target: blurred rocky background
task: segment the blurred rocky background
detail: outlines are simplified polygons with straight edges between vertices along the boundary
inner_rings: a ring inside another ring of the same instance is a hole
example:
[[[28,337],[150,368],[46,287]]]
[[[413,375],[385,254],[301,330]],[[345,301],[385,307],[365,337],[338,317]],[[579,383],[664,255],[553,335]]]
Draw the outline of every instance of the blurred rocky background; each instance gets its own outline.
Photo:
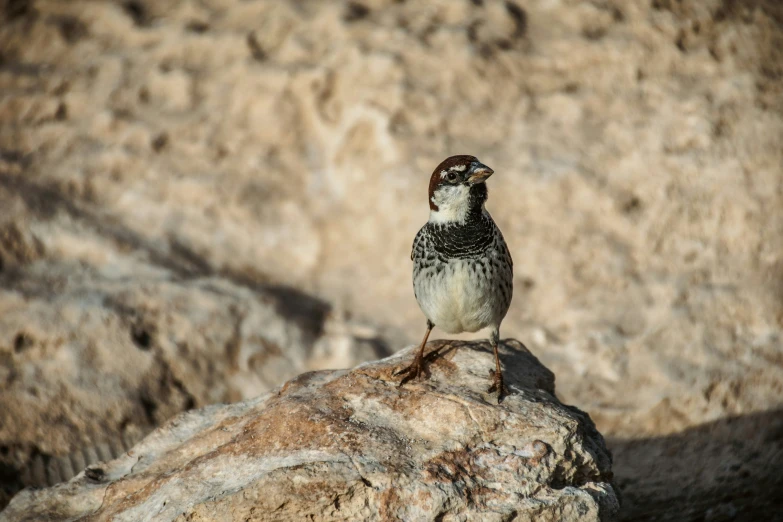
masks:
[[[4,0],[0,24],[0,507],[22,486],[57,482],[91,459],[112,455],[180,410],[255,396],[307,369],[344,367],[381,356],[420,339],[425,323],[412,294],[409,253],[412,238],[428,216],[426,184],[434,165],[450,154],[474,154],[494,169],[488,207],[504,233],[515,261],[515,298],[500,335],[520,339],[556,375],[559,398],[590,413],[615,455],[615,476],[626,520],[774,520],[783,501],[783,181],[783,4],[774,0],[442,0],[438,1],[196,0],[61,1]]]

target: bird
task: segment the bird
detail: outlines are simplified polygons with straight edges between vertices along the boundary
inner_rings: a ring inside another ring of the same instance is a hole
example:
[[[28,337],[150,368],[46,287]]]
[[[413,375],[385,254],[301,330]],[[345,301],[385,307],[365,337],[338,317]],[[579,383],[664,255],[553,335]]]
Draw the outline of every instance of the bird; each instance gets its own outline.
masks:
[[[400,384],[419,378],[424,370],[424,349],[432,329],[436,326],[447,333],[475,332],[490,327],[489,341],[495,355],[495,370],[489,374],[492,383],[486,392],[497,393],[499,403],[508,392],[504,384],[498,349],[500,326],[510,307],[513,291],[513,262],[502,233],[485,207],[488,196],[486,180],[495,172],[472,155],[455,155],[444,160],[434,169],[429,182],[429,219],[414,237],[411,253],[413,264],[413,286],[415,298],[426,319],[426,332],[412,363],[394,374],[405,375]]]

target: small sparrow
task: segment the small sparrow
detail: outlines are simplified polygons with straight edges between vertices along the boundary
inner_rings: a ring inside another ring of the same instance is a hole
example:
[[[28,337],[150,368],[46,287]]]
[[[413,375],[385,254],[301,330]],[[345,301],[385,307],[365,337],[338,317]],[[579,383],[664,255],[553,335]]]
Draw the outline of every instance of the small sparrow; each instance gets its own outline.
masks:
[[[512,297],[513,262],[501,232],[484,206],[488,193],[485,181],[494,171],[469,154],[448,157],[433,172],[429,185],[430,218],[415,236],[411,254],[413,262],[413,286],[416,299],[427,320],[427,328],[424,338],[412,364],[396,374],[407,374],[402,383],[419,377],[423,370],[423,352],[431,330],[436,326],[448,333],[474,332],[487,327],[491,328],[489,340],[494,351],[496,366],[488,392],[497,392],[499,402],[506,393],[498,353],[499,327],[509,308]]]

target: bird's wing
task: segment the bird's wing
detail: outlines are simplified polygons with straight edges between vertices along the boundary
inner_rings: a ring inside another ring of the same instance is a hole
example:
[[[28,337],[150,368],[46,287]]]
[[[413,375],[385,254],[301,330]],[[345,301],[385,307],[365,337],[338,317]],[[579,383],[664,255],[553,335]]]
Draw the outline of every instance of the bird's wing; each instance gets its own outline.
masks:
[[[417,245],[422,237],[426,226],[426,224],[424,228],[423,226],[418,232],[415,237],[413,241],[410,257],[412,262],[413,261],[415,252]]]

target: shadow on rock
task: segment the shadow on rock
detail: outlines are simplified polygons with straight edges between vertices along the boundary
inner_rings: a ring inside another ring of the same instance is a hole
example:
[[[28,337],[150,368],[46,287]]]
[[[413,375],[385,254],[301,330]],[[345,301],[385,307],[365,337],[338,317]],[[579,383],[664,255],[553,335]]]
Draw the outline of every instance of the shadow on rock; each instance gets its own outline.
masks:
[[[555,375],[541,363],[525,345],[516,339],[505,339],[500,343],[499,350],[506,384],[513,389],[529,391],[535,393],[537,389],[555,395]],[[457,352],[461,350],[479,352],[492,355],[493,351],[489,342],[452,340],[442,339],[428,342],[425,351],[424,360],[426,364],[425,370],[425,380],[431,376],[430,367],[436,367],[447,373],[455,371],[452,360]],[[494,362],[486,367],[486,375],[487,383],[491,378],[491,372],[494,368]]]
[[[0,186],[20,197],[30,212],[44,220],[51,220],[60,212],[67,214],[70,218],[98,234],[111,240],[120,248],[143,252],[151,263],[169,271],[173,277],[184,280],[216,276],[221,277],[238,286],[247,288],[271,300],[279,313],[287,319],[295,322],[309,332],[314,340],[323,333],[323,326],[331,307],[327,302],[289,286],[272,283],[264,275],[253,270],[242,270],[231,267],[213,268],[209,260],[176,238],[167,238],[167,244],[145,238],[115,219],[99,215],[66,194],[62,188],[51,184],[43,185],[21,177],[0,173]],[[14,285],[14,289],[26,295],[37,294],[46,290]],[[16,273],[5,278],[4,286],[10,286],[12,281],[19,281],[21,274]],[[390,353],[385,347],[379,347],[379,357]]]
[[[668,436],[633,440],[609,440],[608,444],[613,454],[615,479],[620,490],[622,503],[621,520],[630,521],[783,521],[783,410],[778,409],[759,413],[719,420]]]

